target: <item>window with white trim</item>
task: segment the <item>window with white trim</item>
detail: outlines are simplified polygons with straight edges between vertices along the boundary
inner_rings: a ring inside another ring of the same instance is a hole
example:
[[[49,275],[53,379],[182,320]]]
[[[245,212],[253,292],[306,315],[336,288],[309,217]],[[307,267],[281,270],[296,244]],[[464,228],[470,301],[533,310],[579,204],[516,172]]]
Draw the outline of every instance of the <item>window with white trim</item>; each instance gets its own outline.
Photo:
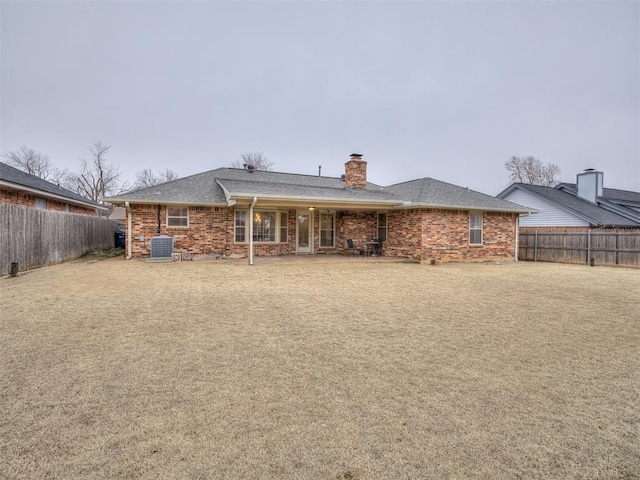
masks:
[[[288,213],[286,212],[280,212],[280,236],[279,240],[284,243],[288,241]]]
[[[276,216],[275,212],[268,212],[254,211],[253,220],[253,241],[258,242],[276,242],[276,231],[277,227],[276,220]]]
[[[235,211],[235,243],[244,243],[246,240],[246,219],[247,211]]]
[[[482,245],[483,241],[483,213],[470,213],[469,218],[469,245]]]
[[[188,227],[188,207],[169,207],[167,210],[167,227]]]
[[[255,210],[253,213],[253,241],[266,243],[287,242],[288,236],[288,212],[267,211]],[[237,210],[235,213],[235,243],[248,243],[248,227],[247,222],[248,216],[248,212],[243,210]]]
[[[320,247],[334,247],[335,243],[334,241],[335,237],[335,217],[333,213],[320,213]]]
[[[35,208],[40,209],[46,209],[47,207],[47,201],[45,198],[39,197],[35,197]]]

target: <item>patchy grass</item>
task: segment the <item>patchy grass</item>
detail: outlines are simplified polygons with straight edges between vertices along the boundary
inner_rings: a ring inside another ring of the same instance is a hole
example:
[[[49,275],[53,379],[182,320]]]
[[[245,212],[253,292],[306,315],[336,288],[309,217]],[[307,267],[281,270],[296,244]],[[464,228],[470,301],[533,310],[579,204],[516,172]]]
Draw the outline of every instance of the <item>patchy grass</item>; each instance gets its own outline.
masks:
[[[89,250],[82,255],[82,258],[112,258],[122,256],[125,254],[125,249],[119,248],[111,248],[107,249],[103,249]]]
[[[114,260],[70,263],[32,271],[28,275],[0,279],[3,306],[0,327],[0,478],[141,478],[315,478],[319,479],[450,478],[640,478],[640,443],[640,271],[629,269],[529,263],[425,266],[413,264],[335,263],[325,264],[264,264],[250,267],[225,261],[152,264]]]

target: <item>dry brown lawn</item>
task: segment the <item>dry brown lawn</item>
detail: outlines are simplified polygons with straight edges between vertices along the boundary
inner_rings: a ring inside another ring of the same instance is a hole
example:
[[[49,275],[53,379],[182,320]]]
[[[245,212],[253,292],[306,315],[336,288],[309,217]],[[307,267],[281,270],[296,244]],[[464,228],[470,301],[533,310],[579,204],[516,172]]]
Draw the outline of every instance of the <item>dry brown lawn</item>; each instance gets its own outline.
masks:
[[[253,266],[225,261],[154,264],[119,259],[78,261],[0,279],[0,478],[156,479],[265,478],[328,479],[555,478],[640,479],[640,270],[535,263],[420,265],[353,262],[308,264],[266,263]]]

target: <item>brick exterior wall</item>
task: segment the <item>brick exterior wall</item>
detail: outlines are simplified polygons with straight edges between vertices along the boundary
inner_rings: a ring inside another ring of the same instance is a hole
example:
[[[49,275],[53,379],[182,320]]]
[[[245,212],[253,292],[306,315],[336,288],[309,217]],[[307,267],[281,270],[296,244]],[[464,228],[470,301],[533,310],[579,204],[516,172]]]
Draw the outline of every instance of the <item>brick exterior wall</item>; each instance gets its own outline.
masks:
[[[383,255],[430,262],[463,261],[478,261],[496,259],[513,259],[515,247],[515,225],[517,214],[483,212],[483,245],[469,245],[469,211],[429,209],[387,211],[387,239],[383,246]],[[132,205],[132,252],[135,257],[148,257],[150,253],[150,238],[159,235],[168,235],[174,237],[174,248],[176,252],[188,252],[195,255],[216,253],[227,256],[233,254],[249,255],[249,243],[235,243],[234,234],[235,212],[234,208],[218,207],[189,207],[189,227],[166,227],[167,206],[160,206],[160,229],[158,233],[158,208],[154,205]],[[346,253],[346,240],[352,238],[356,246],[364,248],[366,242],[377,237],[377,211],[339,211],[335,213],[335,245],[331,247],[320,247],[320,210],[313,211],[313,241],[315,254]],[[296,253],[296,210],[288,210],[287,240],[279,243],[254,243],[254,256],[278,256]]]
[[[345,163],[345,187],[349,188],[366,189],[367,183],[367,162],[356,156],[353,156],[351,160]]]
[[[66,212],[88,215],[97,215],[95,208],[85,207],[68,203],[61,201],[38,196],[28,192],[2,187],[4,188],[0,188],[0,203],[20,205],[35,208],[36,204],[36,198],[41,198],[46,201],[46,206],[47,210]]]

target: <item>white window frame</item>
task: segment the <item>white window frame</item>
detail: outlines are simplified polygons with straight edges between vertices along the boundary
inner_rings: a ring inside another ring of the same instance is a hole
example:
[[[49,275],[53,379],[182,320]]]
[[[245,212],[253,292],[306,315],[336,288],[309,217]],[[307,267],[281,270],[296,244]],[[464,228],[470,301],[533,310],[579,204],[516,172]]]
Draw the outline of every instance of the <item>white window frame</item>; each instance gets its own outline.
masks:
[[[279,243],[288,243],[288,233],[289,229],[288,224],[289,214],[288,216],[288,211],[281,211],[276,213],[278,213],[278,217],[279,225],[278,224],[279,232]]]
[[[274,240],[261,240],[259,241],[254,239],[253,243],[266,244],[288,243],[288,211],[274,210],[256,210],[252,213],[260,215],[274,215],[275,225],[273,228],[274,232]],[[249,210],[235,210],[234,215],[234,243],[239,244],[249,244],[248,239],[249,229],[248,220],[253,222],[253,218],[249,219]],[[244,213],[244,225],[238,225],[238,213]],[[238,240],[239,230],[244,240]],[[254,236],[256,235],[256,225],[254,224],[253,228]],[[284,240],[281,235],[285,236]]]
[[[327,213],[320,212],[319,225],[319,248],[335,248],[336,236],[336,223],[335,212],[325,212]],[[327,231],[333,232],[331,234],[331,245],[322,245],[323,237],[323,232]],[[331,216],[331,229],[323,229],[323,216]]]
[[[244,210],[236,210],[234,213],[234,243],[247,243],[247,220],[248,212]],[[239,214],[243,214],[241,218],[243,221],[244,225],[238,223],[239,218]],[[242,237],[242,240],[238,240],[238,236],[240,233]]]
[[[484,226],[484,216],[482,212],[470,212],[469,217],[469,245],[474,246],[483,246]],[[480,242],[478,243],[472,242],[472,232],[477,232],[480,231]],[[480,217],[480,226],[474,226],[473,217]]]
[[[47,209],[47,202],[46,198],[36,196],[35,198],[34,196],[34,205],[36,209]]]
[[[168,206],[166,214],[166,221],[167,227],[176,228],[189,228],[189,207]],[[172,219],[186,219],[186,225],[172,225],[171,222]],[[185,210],[187,215],[170,215],[171,210],[181,210],[179,211]]]

